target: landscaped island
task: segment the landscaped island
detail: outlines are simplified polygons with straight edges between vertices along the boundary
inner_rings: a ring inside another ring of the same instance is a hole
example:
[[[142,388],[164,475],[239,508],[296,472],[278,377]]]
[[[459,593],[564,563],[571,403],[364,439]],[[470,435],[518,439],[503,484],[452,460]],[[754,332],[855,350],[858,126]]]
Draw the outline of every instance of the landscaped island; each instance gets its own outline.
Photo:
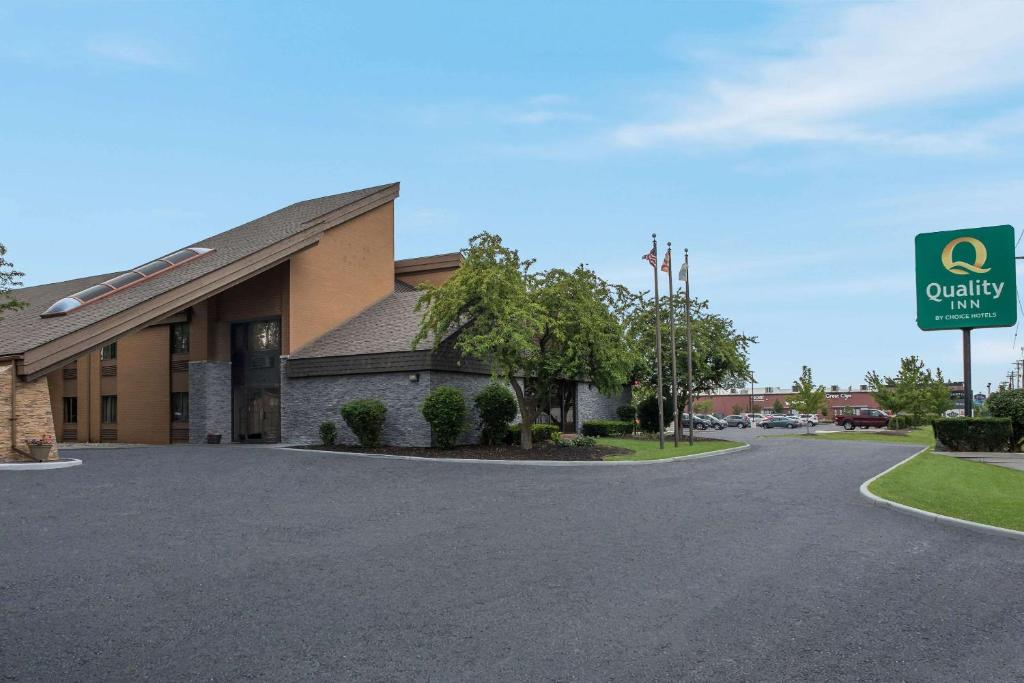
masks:
[[[677,448],[668,442],[662,450],[657,440],[641,438],[599,438],[591,445],[560,445],[555,442],[538,442],[529,450],[524,450],[514,444],[503,444],[490,446],[476,445],[457,446],[449,449],[420,447],[366,447],[355,445],[309,445],[295,448],[323,451],[398,455],[429,458],[504,460],[593,461],[639,461],[656,460],[700,454],[742,446],[739,442],[715,439],[696,439],[692,447],[682,442]]]

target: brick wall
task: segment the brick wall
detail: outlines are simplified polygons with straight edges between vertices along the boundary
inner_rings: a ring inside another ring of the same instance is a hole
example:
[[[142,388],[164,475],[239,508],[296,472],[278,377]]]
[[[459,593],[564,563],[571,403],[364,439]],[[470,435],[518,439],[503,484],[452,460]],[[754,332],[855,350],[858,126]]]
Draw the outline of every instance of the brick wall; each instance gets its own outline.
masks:
[[[430,427],[421,414],[421,406],[431,388],[444,385],[456,387],[462,391],[467,403],[467,428],[460,438],[459,443],[470,443],[479,440],[478,419],[471,400],[491,379],[486,375],[419,371],[419,381],[410,381],[410,373],[385,373],[303,378],[289,378],[285,376],[287,360],[282,358],[281,408],[282,412],[282,441],[288,443],[319,444],[319,425],[325,421],[334,421],[338,427],[338,443],[357,443],[356,438],[341,418],[340,409],[345,402],[357,399],[378,399],[388,407],[382,438],[383,444],[401,446],[429,446],[431,442]]]
[[[166,324],[143,329],[118,340],[116,391],[118,398],[117,432],[118,442],[126,443],[167,444],[170,439],[170,369],[169,328]]]
[[[230,442],[232,431],[231,402],[231,363],[223,361],[190,361],[188,374],[190,411],[189,438],[190,443],[205,443],[208,433],[221,434],[223,442]]]
[[[47,436],[56,442],[47,377],[43,377],[31,382],[26,382],[13,375],[11,364],[0,366],[0,428],[0,455],[8,459],[25,460],[30,458],[11,449],[11,424],[9,419],[11,407],[11,379],[16,382],[15,440],[17,448],[27,452],[26,439]],[[57,447],[52,447],[48,458],[54,460],[58,458]]]
[[[601,394],[594,385],[579,381],[577,385],[577,407],[576,412],[577,432],[581,427],[583,422],[590,420],[607,419],[612,420],[617,419],[616,409],[620,406],[630,402],[628,389],[624,388],[622,392],[610,397]]]

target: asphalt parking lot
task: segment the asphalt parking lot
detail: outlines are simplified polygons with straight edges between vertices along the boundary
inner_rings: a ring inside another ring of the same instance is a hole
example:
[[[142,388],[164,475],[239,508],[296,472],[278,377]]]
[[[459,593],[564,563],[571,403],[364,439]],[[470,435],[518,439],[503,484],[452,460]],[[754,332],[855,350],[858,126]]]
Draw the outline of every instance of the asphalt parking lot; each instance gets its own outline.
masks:
[[[1024,679],[1024,543],[941,525],[871,504],[858,494],[858,484],[915,451],[902,445],[753,438],[763,431],[729,429],[721,435],[753,439],[750,450],[687,462],[618,466],[550,467],[408,461],[244,447],[176,447],[78,452],[85,465],[55,472],[0,472],[0,678],[7,680],[341,680],[424,679],[445,680],[795,680],[1018,681]]]

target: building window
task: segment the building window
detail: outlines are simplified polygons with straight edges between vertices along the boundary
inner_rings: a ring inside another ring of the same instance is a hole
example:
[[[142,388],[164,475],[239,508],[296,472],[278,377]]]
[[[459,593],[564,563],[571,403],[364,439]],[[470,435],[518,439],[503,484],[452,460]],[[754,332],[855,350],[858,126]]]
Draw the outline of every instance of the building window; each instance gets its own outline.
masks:
[[[189,396],[188,392],[171,392],[171,416],[172,422],[188,422],[189,418]]]
[[[188,323],[175,323],[170,326],[171,342],[171,352],[176,354],[189,352],[190,330]]]
[[[116,341],[112,343],[102,347],[100,353],[100,360],[104,361],[109,360],[116,360],[117,356],[117,346]]]
[[[250,326],[250,349],[253,351],[275,351],[280,349],[280,338],[281,332],[280,321],[273,320],[252,323]]]
[[[64,424],[77,424],[77,397],[63,397],[63,406]]]
[[[117,395],[106,395],[101,397],[101,422],[107,424],[117,424]]]

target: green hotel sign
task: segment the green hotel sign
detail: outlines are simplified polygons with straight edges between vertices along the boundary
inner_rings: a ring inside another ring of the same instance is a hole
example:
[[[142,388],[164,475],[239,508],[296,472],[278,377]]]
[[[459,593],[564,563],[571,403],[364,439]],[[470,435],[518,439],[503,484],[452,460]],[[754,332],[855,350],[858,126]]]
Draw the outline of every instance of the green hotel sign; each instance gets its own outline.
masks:
[[[1011,225],[918,234],[916,239],[917,323],[922,330],[938,330],[1014,326],[1017,320],[1017,305],[1014,230]]]

